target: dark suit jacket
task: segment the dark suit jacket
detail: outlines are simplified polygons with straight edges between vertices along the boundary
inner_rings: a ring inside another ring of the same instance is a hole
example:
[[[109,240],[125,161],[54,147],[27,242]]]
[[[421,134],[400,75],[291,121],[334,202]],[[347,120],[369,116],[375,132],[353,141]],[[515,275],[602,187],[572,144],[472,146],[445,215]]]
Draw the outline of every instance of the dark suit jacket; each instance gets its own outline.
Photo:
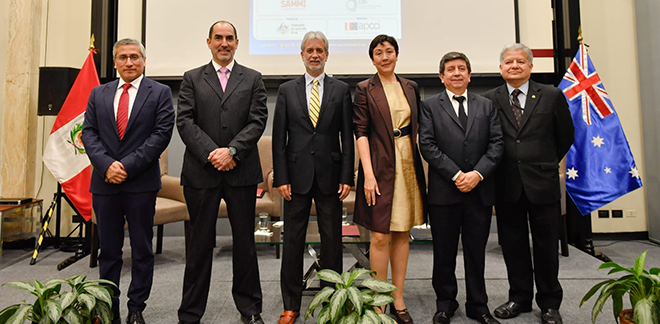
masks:
[[[95,87],[91,92],[86,110],[82,134],[82,139],[87,154],[94,168],[91,180],[90,191],[95,194],[115,194],[121,192],[141,192],[156,191],[161,188],[161,176],[158,159],[169,143],[172,134],[174,121],[174,112],[170,87],[143,77],[135,99],[123,139],[119,140],[113,103],[119,81],[117,80]],[[117,160],[122,163],[128,175],[127,179],[122,184],[111,184],[105,182],[105,174],[108,167]]]
[[[423,101],[420,116],[420,148],[422,155],[429,165],[429,179],[428,198],[430,204],[441,205],[455,204],[463,201],[464,195],[456,186],[452,178],[459,171],[467,172],[476,170],[485,178],[473,190],[477,191],[484,206],[495,204],[495,180],[493,176],[494,171],[502,156],[503,151],[502,132],[500,122],[496,111],[489,100],[479,95],[469,92],[467,96],[468,118],[466,131],[461,125],[446,91],[442,92]]]
[[[337,193],[339,183],[354,185],[354,146],[352,126],[352,104],[350,90],[346,83],[326,75],[324,79],[324,88],[319,117],[315,128],[309,117],[309,110],[306,97],[305,76],[300,77],[282,84],[279,88],[274,117],[272,142],[274,174],[274,186],[290,184],[293,193],[304,194],[310,191],[315,176],[321,192],[328,194]]]
[[[180,184],[194,188],[215,188],[224,180],[231,186],[243,186],[259,184],[263,180],[257,143],[264,130],[268,115],[266,103],[267,96],[260,72],[251,69],[235,63],[224,92],[212,63],[210,62],[204,66],[188,71],[184,74],[178,98],[177,117],[177,125],[180,136],[186,146]],[[225,172],[218,171],[207,159],[210,152],[218,148],[233,146],[238,150],[234,158],[237,164],[233,170]]]
[[[369,207],[366,203],[364,192],[364,173],[361,163],[358,173],[354,221],[370,230],[382,233],[389,233],[395,174],[395,152],[393,128],[389,105],[381,82],[377,74],[370,78],[358,83],[354,99],[354,130],[356,138],[364,136],[368,137],[373,170],[382,196],[378,196],[376,205]],[[419,127],[418,122],[418,110],[420,98],[417,84],[413,81],[397,76],[411,109],[411,120],[412,132],[409,136],[412,142],[413,155],[418,184],[424,203],[426,202],[426,184],[421,158],[418,151],[417,140]]]
[[[565,98],[560,90],[552,86],[540,84],[530,80],[528,93],[520,127],[516,122],[511,108],[506,84],[491,90],[483,95],[491,99],[499,114],[502,124],[505,148],[503,160],[496,172],[497,192],[497,202],[515,202],[519,200],[523,187],[530,202],[538,204],[547,204],[561,200],[558,170],[560,161],[572,145],[574,138],[574,127],[568,106]]]

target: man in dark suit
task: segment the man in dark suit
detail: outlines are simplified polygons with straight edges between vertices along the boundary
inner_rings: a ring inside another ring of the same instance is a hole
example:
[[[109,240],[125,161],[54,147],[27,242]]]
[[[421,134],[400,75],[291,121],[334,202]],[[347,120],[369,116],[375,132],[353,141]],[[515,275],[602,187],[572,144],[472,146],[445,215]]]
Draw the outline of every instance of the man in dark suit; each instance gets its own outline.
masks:
[[[129,313],[125,323],[144,323],[142,312],[146,306],[145,302],[149,296],[153,280],[154,258],[152,247],[154,213],[157,193],[161,186],[161,172],[158,159],[170,141],[174,123],[174,113],[170,88],[143,76],[146,58],[144,46],[135,39],[122,39],[113,46],[113,61],[121,79],[94,88],[90,95],[83,125],[82,138],[86,152],[94,168],[92,175],[90,189],[93,195],[93,207],[96,217],[101,251],[98,259],[100,278],[110,280],[119,286],[122,263],[122,249],[124,241],[124,223],[128,224],[132,258],[132,279],[127,293]],[[112,309],[114,316],[113,323],[121,323],[119,308],[119,289],[113,286]]]
[[[187,251],[182,300],[178,313],[179,323],[198,323],[205,311],[209,291],[217,215],[221,199],[225,200],[233,238],[233,283],[232,294],[243,323],[261,323],[262,297],[254,237],[254,222],[257,184],[263,180],[257,143],[264,130],[268,114],[266,103],[267,95],[260,73],[235,62],[234,55],[239,43],[234,25],[226,21],[218,21],[210,27],[207,43],[213,57],[212,62],[185,73],[179,93],[177,123],[179,133],[186,146],[182,170],[181,181],[191,221],[191,244]]]
[[[328,57],[328,41],[324,34],[318,31],[310,31],[304,37],[301,44],[301,56],[306,69],[305,75],[280,85],[274,114],[272,149],[273,149],[274,183],[284,200],[284,220],[286,228],[281,271],[281,286],[284,308],[278,324],[293,324],[299,315],[303,286],[303,257],[306,232],[312,201],[315,200],[321,243],[321,266],[342,273],[342,252],[341,201],[347,197],[354,180],[354,148],[352,126],[352,104],[350,90],[347,84],[325,74],[324,67]]]
[[[558,164],[573,143],[574,127],[567,103],[561,91],[555,87],[539,84],[530,80],[533,56],[531,50],[523,44],[513,44],[504,48],[500,55],[500,73],[507,83],[483,94],[492,101],[501,119],[505,146],[503,161],[496,172],[497,194],[496,208],[498,232],[506,265],[510,287],[508,302],[498,307],[493,313],[500,318],[512,318],[523,312],[531,311],[535,279],[537,288],[536,301],[542,312],[542,323],[553,324],[563,323],[558,311],[562,298],[562,289],[558,279],[558,244],[560,220],[560,187],[558,171]],[[533,266],[530,252],[528,225],[532,230],[534,257]]]
[[[429,165],[429,179],[428,198],[430,222],[434,248],[433,285],[437,298],[437,311],[433,318],[434,324],[448,324],[459,305],[456,299],[458,289],[455,272],[459,236],[462,235],[467,291],[466,312],[467,316],[481,323],[500,323],[491,316],[487,303],[488,299],[484,281],[485,249],[490,229],[492,205],[495,201],[495,186],[493,174],[503,150],[501,126],[497,114],[490,101],[474,93],[468,93],[467,88],[471,75],[471,66],[469,60],[463,53],[449,52],[440,60],[440,77],[447,90],[423,101],[420,117],[420,148],[422,155]]]

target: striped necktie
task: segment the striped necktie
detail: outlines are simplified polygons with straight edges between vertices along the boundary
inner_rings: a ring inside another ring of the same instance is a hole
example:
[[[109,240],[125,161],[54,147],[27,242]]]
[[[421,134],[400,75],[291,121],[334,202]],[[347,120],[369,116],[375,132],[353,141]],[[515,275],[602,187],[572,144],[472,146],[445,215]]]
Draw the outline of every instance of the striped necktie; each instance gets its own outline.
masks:
[[[318,119],[320,112],[320,104],[318,88],[319,81],[316,79],[313,80],[313,85],[310,98],[310,106],[309,111],[310,119],[314,127],[316,127]]]
[[[123,139],[125,131],[127,125],[128,117],[129,95],[128,90],[131,86],[130,83],[126,83],[122,86],[124,88],[119,100],[116,120],[119,138],[121,140]]]

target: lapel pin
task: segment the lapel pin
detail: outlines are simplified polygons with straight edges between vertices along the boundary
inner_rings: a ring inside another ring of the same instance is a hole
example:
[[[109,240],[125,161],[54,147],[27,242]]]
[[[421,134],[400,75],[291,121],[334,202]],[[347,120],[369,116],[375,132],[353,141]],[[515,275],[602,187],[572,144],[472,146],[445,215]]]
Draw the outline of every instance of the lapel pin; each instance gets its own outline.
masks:
[[[534,95],[530,96],[534,99],[537,97]]]

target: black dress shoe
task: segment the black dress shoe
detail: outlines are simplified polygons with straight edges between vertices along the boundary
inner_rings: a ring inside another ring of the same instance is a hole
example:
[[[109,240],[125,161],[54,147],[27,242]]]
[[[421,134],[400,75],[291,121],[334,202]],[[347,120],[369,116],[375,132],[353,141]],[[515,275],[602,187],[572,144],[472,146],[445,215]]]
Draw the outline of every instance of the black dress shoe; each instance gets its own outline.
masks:
[[[129,313],[126,319],[126,324],[145,324],[145,321],[142,314],[142,311],[129,311]]]
[[[111,324],[121,324],[121,318],[117,317],[118,318],[113,318],[113,321],[112,319]]]
[[[482,324],[500,324],[500,322],[494,318],[493,317],[491,314],[487,313],[479,316],[473,317],[467,316],[475,320]]]
[[[259,313],[255,315],[247,316],[241,316],[241,319],[244,324],[264,324],[264,322]]]
[[[562,318],[558,310],[550,309],[549,309],[545,311],[544,310],[541,316],[542,324],[562,324],[563,322]]]
[[[395,319],[398,324],[413,324],[413,320],[409,313],[408,313],[407,309],[400,310],[396,310],[393,304],[391,305],[390,306],[390,313],[395,316]]]
[[[521,304],[517,303],[513,301],[508,301],[495,309],[493,313],[497,318],[506,319],[513,318],[519,315],[520,313],[531,312],[531,306],[526,307]]]
[[[450,323],[450,319],[452,315],[444,311],[437,311],[433,317],[433,324],[448,324]]]
[[[179,321],[178,320],[178,324],[200,324],[200,321],[189,322]]]

